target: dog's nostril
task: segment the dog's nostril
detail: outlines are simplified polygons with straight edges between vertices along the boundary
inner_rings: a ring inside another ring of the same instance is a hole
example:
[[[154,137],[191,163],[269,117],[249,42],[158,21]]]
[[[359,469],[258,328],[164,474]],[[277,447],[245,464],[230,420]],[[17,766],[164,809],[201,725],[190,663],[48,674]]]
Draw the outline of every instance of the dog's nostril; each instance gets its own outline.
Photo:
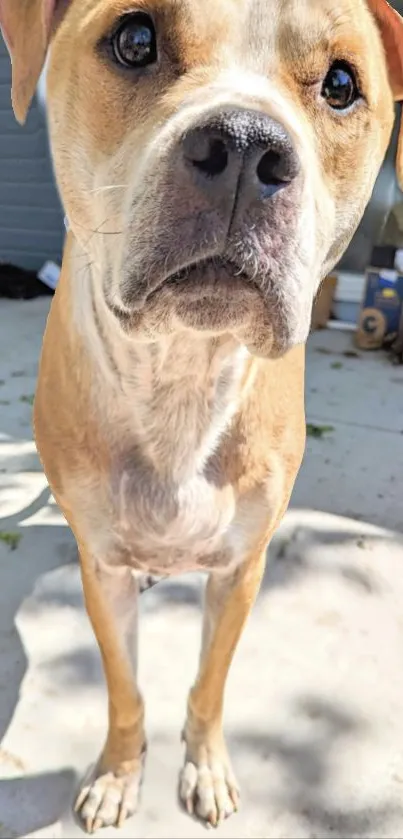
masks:
[[[257,166],[257,175],[260,182],[264,185],[280,184],[283,180],[280,174],[282,167],[281,155],[277,152],[273,150],[269,150],[261,158]]]
[[[199,161],[197,164],[200,169],[211,176],[221,175],[227,167],[228,163],[228,151],[225,144],[222,140],[216,139],[210,142],[209,153],[207,157],[203,161]]]
[[[224,141],[218,138],[211,138],[204,136],[200,136],[197,141],[188,152],[188,158],[195,168],[207,176],[213,177],[221,175],[227,167],[228,163],[228,150]]]
[[[273,150],[269,150],[261,158],[257,166],[257,175],[260,182],[265,186],[279,185],[290,182],[293,176],[283,154]]]

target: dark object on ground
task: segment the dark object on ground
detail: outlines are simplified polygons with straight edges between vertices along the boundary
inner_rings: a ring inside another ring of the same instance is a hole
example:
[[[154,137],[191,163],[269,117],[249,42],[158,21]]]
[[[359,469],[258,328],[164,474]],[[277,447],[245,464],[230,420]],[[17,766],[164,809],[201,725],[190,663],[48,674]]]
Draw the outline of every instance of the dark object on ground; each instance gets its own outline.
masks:
[[[401,326],[401,330],[398,336],[394,342],[391,347],[391,351],[392,363],[396,365],[403,364],[403,318],[402,316]]]
[[[330,425],[320,425],[312,423],[307,423],[306,428],[306,432],[308,437],[312,437],[320,439],[326,434],[330,433],[334,431],[334,427]]]
[[[35,298],[41,296],[54,294],[53,290],[40,281],[35,273],[7,263],[0,263],[0,297],[12,299],[21,299],[26,300]]]
[[[374,268],[385,269],[394,269],[395,260],[397,248],[393,246],[385,245],[378,245],[373,248],[372,252],[370,265]]]

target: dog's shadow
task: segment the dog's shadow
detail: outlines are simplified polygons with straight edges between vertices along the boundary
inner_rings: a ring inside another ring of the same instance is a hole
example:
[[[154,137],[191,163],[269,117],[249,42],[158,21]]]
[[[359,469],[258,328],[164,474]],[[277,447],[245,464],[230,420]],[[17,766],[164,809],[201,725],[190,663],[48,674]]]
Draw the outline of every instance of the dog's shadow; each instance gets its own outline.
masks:
[[[66,803],[69,799],[75,784],[75,772],[70,769],[23,776],[0,780],[0,839],[12,839],[29,835],[38,831],[41,836],[46,836],[45,831],[59,821],[62,815],[66,810]]]
[[[20,699],[21,689],[28,667],[27,655],[18,630],[18,614],[23,603],[32,593],[41,576],[74,559],[73,543],[69,538],[69,530],[61,525],[52,525],[52,545],[56,545],[56,551],[49,550],[49,526],[20,526],[47,504],[51,494],[46,487],[33,502],[16,515],[0,518],[0,532],[3,538],[0,542],[0,777],[0,839],[24,836],[36,831],[44,831],[60,819],[71,799],[76,780],[74,771],[68,767],[39,774],[29,774],[22,760],[4,745],[4,739],[11,724]]]

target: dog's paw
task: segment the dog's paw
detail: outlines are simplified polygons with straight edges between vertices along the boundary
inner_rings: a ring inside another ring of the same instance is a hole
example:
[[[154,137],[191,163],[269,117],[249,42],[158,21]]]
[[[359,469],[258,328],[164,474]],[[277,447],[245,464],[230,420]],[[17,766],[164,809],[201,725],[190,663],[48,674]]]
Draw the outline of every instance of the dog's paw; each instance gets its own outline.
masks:
[[[225,819],[237,811],[239,803],[239,788],[227,756],[220,754],[216,756],[209,750],[202,749],[200,755],[197,760],[191,760],[188,754],[180,777],[179,796],[187,811],[191,815],[195,815],[209,825],[216,827]]]
[[[93,833],[103,827],[110,826],[121,827],[124,821],[136,812],[138,803],[142,774],[142,765],[140,761],[128,770],[120,772],[103,772],[99,767],[91,768],[84,779],[75,803],[74,809],[87,833]]]

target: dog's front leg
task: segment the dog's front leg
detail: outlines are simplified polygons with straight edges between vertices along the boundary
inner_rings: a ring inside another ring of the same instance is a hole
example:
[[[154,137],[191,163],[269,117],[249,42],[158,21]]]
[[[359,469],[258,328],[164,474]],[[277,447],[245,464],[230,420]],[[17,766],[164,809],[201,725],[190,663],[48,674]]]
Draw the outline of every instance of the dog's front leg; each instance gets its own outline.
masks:
[[[104,748],[95,766],[89,770],[77,799],[75,808],[88,832],[92,832],[103,826],[110,825],[120,826],[126,818],[135,812],[139,793],[145,744],[143,721],[144,715],[143,702],[136,683],[137,633],[137,585],[129,569],[125,567],[109,568],[94,560],[93,555],[80,545],[81,568],[86,606],[101,652],[108,691],[109,713],[109,730]]]
[[[200,818],[211,824],[215,825],[235,811],[238,805],[239,793],[225,744],[222,727],[223,706],[225,685],[230,665],[245,623],[257,595],[265,565],[265,551],[261,549],[248,559],[237,571],[212,573],[207,583],[201,659],[198,676],[189,696],[187,718],[183,734],[186,745],[186,757],[180,780],[180,796],[189,813],[195,812]]]

